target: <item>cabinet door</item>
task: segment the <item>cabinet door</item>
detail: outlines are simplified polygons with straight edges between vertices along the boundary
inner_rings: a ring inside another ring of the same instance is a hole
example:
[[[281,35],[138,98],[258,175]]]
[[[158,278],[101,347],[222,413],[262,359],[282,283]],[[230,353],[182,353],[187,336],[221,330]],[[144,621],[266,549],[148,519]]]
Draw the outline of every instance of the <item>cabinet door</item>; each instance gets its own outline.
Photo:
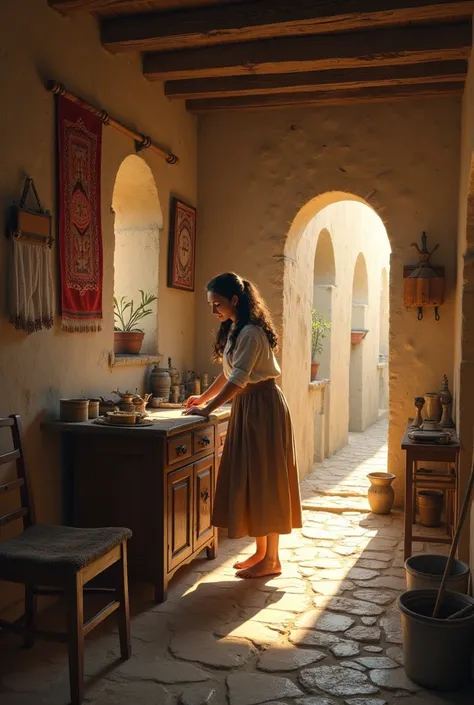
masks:
[[[213,528],[211,521],[214,493],[214,459],[212,455],[198,462],[194,466],[194,476],[195,480],[194,495],[195,519],[194,550],[196,550],[213,536]]]
[[[181,469],[170,472],[167,476],[167,512],[168,534],[167,540],[168,548],[168,572],[177,566],[193,552],[193,497],[194,493],[193,470],[194,466],[190,465]]]

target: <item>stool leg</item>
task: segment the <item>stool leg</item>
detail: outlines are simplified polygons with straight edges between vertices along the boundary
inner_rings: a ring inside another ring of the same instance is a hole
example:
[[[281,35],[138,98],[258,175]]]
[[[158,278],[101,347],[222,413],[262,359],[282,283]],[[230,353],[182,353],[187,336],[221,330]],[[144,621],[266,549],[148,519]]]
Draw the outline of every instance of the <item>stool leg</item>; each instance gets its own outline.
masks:
[[[84,638],[83,591],[82,573],[78,573],[72,579],[66,590],[68,618],[68,641],[69,663],[70,691],[71,705],[81,705],[84,697]]]
[[[117,598],[120,602],[120,606],[117,612],[118,616],[118,622],[121,656],[122,660],[128,660],[131,656],[130,625],[129,594],[128,587],[127,556],[127,546],[126,541],[123,541],[121,547],[121,557],[118,563],[118,573]]]

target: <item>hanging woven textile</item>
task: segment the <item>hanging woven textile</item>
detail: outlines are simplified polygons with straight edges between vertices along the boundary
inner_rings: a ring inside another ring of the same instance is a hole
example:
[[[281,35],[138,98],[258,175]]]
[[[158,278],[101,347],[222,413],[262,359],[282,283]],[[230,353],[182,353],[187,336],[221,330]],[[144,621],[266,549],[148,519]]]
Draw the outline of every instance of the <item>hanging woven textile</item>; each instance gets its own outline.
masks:
[[[71,332],[93,332],[101,330],[102,318],[102,281],[103,275],[102,258],[101,213],[100,189],[102,121],[98,116],[62,96],[58,96],[59,219],[59,247],[60,253],[62,329]]]
[[[11,262],[9,285],[9,319],[16,329],[30,333],[53,326],[53,284],[51,260],[51,249],[53,241],[51,234],[51,215],[43,209],[31,176],[27,177],[19,206],[11,209],[10,232],[12,239]],[[38,211],[29,210],[25,208],[30,186],[36,199]]]

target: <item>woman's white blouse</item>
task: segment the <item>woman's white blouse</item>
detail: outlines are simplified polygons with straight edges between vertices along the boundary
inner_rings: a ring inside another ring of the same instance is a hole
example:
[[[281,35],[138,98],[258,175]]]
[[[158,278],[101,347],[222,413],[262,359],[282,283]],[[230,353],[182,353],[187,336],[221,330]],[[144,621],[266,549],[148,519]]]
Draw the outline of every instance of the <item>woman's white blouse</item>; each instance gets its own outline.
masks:
[[[257,326],[249,324],[242,328],[239,334],[233,351],[229,354],[229,349],[231,345],[230,340],[227,341],[223,356],[223,372],[226,379],[230,382],[242,388],[249,384],[253,384],[281,376],[281,371],[273,351],[263,330]]]

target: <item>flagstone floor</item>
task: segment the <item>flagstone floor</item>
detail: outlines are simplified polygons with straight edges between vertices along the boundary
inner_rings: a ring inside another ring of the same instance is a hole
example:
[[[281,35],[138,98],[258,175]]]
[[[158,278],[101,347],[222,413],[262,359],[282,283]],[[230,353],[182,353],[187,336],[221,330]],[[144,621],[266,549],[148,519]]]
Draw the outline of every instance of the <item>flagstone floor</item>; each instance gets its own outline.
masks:
[[[406,705],[467,705],[473,702],[474,690],[454,695],[425,692],[407,679],[402,665],[401,636],[396,597],[405,587],[402,548],[402,514],[395,511],[385,518],[368,513],[366,472],[386,469],[386,421],[381,421],[362,434],[351,434],[349,446],[319,466],[302,484],[304,503],[304,529],[282,538],[283,574],[277,578],[243,581],[235,578],[232,566],[237,557],[251,553],[251,542],[222,540],[217,560],[198,559],[174,577],[166,604],[153,604],[149,587],[132,586],[133,657],[126,663],[118,661],[118,640],[113,621],[106,623],[87,640],[85,671],[87,679],[86,703],[97,705],[302,705],[394,705],[401,700]],[[66,705],[68,701],[67,652],[56,645],[39,643],[30,651],[21,651],[14,636],[0,635],[0,705]],[[439,545],[415,544],[415,551],[439,551]],[[57,609],[42,616],[50,622],[60,617]]]

